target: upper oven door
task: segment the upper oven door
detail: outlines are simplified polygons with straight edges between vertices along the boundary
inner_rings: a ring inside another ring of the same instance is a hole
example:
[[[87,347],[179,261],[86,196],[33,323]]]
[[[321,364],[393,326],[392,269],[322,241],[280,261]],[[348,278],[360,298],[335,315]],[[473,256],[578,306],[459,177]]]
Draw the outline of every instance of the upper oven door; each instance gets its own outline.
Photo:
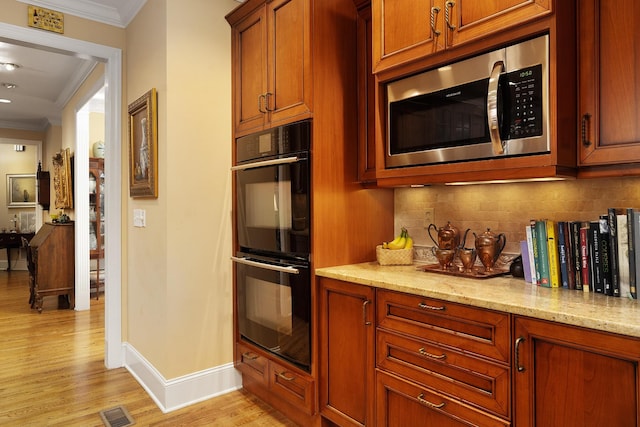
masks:
[[[236,212],[237,236],[240,249],[246,252],[266,254],[308,260],[310,249],[310,190],[309,179],[310,175],[308,154],[304,152],[283,157],[235,166],[237,199]]]

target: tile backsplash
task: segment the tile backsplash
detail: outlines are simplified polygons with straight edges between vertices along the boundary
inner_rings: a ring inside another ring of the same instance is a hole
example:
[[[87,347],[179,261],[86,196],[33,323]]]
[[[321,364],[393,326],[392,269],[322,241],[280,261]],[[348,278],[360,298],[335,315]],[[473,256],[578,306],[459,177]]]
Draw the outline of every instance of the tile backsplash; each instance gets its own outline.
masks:
[[[503,252],[520,253],[519,241],[525,239],[525,227],[530,219],[575,220],[595,220],[610,207],[640,207],[640,177],[617,178],[540,182],[532,182],[459,186],[447,186],[441,185],[418,188],[400,188],[395,190],[395,213],[394,228],[398,233],[402,226],[406,227],[417,246],[433,246],[426,229],[430,222],[441,228],[449,221],[463,233],[467,228],[479,235],[489,227],[495,234],[504,233],[508,241]],[[432,222],[427,220],[426,211],[432,207],[434,215]],[[473,234],[469,232],[466,246],[474,246]]]

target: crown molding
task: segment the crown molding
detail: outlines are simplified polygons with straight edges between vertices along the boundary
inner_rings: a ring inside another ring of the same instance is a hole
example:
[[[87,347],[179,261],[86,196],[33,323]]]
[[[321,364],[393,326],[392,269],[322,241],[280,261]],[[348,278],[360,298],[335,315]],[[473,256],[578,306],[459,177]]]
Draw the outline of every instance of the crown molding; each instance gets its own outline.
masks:
[[[122,28],[125,28],[132,20],[144,5],[147,0],[115,0],[110,3],[118,6],[108,6],[104,4],[89,0],[16,0],[20,2],[53,10],[91,20]]]

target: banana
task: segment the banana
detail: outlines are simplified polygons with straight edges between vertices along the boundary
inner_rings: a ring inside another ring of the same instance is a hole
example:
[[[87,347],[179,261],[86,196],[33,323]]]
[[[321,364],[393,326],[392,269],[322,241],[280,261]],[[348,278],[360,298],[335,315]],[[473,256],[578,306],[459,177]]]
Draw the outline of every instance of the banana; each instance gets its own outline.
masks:
[[[393,250],[402,249],[405,247],[407,238],[407,233],[406,229],[402,228],[402,233],[401,231],[400,239],[396,241],[395,239],[391,242],[388,244],[388,248]]]
[[[382,242],[382,247],[385,249],[395,250],[402,249],[409,249],[413,247],[413,240],[408,234],[407,228],[402,227],[400,235],[396,237],[393,241],[387,242]]]
[[[413,239],[411,237],[407,236],[406,241],[406,245],[405,243],[404,249],[411,249],[413,246]]]
[[[382,245],[384,249],[390,249],[394,248],[398,245],[399,245],[401,240],[403,236],[403,233],[402,233],[396,237],[393,241],[389,242],[383,242],[383,245]]]

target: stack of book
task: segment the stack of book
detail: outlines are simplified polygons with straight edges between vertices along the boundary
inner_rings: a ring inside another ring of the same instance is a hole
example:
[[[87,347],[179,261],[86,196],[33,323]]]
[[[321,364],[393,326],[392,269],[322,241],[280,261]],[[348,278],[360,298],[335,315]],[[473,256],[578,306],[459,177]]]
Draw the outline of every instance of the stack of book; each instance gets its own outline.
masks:
[[[636,282],[640,277],[640,209],[628,208],[609,208],[606,214],[601,215],[597,220],[583,221],[555,221],[543,219],[533,220],[526,227],[526,240],[521,242],[522,255],[526,281],[540,286],[551,287],[560,287],[587,292],[594,292],[617,297],[637,298]]]

